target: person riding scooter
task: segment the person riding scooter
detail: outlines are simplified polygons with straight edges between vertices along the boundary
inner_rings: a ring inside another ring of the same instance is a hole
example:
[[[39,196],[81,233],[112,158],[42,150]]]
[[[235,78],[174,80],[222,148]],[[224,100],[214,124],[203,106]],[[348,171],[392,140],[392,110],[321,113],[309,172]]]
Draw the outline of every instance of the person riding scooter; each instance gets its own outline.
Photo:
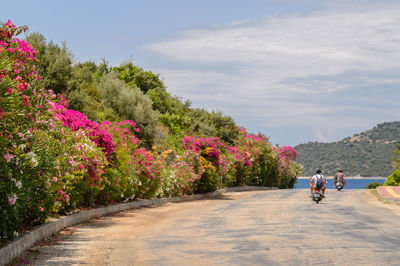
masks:
[[[343,170],[340,169],[334,176],[334,184],[336,188],[336,185],[337,181],[338,181],[342,182],[343,186],[343,188],[346,183],[345,179],[344,178]]]
[[[316,188],[322,189],[322,196],[325,197],[324,195],[326,186],[326,181],[325,177],[321,174],[321,170],[317,170],[315,175],[313,175],[310,179],[310,186],[311,196],[315,187]]]

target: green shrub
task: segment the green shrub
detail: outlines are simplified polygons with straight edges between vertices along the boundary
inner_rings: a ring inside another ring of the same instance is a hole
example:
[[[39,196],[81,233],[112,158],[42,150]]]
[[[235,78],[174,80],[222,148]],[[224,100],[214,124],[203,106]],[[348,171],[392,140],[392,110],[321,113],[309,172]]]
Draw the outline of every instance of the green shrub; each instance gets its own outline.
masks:
[[[217,171],[211,167],[206,167],[204,172],[201,176],[196,182],[196,192],[199,193],[205,193],[215,191],[220,187],[220,177]]]
[[[366,187],[366,189],[374,189],[378,187],[378,186],[382,186],[383,184],[376,182],[370,182]]]
[[[393,171],[391,175],[389,175],[386,182],[385,183],[386,186],[400,186],[400,169],[396,169],[398,170]]]

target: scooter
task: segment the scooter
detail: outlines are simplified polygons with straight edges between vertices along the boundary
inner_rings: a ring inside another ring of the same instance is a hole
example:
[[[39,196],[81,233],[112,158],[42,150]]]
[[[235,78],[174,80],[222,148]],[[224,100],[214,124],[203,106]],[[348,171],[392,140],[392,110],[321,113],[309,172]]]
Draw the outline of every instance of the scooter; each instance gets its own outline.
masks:
[[[314,188],[313,190],[312,197],[313,201],[315,201],[318,205],[319,201],[321,201],[323,197],[321,193],[321,190],[317,188]]]
[[[343,182],[341,180],[337,180],[335,186],[338,191],[341,191],[339,190],[343,189]]]

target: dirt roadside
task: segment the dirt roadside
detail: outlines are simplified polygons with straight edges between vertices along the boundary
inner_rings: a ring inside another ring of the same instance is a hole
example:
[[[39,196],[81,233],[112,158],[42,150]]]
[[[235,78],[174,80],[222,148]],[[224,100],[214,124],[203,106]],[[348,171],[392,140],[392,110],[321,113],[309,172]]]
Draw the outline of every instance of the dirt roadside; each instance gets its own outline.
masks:
[[[396,215],[400,216],[400,203],[397,203],[384,201],[379,198],[375,189],[370,189],[372,190],[365,190],[364,197],[364,198],[367,203],[378,207],[387,209],[391,211]]]

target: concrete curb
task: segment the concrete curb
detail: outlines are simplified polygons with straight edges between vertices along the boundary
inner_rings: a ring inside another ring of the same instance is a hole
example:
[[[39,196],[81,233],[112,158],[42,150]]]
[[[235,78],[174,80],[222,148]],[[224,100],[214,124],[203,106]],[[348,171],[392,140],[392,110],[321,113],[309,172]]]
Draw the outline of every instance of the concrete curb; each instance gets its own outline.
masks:
[[[223,189],[210,193],[190,195],[179,197],[163,198],[159,198],[144,200],[139,200],[125,203],[121,203],[110,206],[79,212],[68,216],[62,217],[54,221],[48,222],[42,225],[36,227],[30,232],[20,236],[10,243],[0,248],[0,265],[2,266],[7,264],[19,256],[25,251],[32,247],[36,242],[49,237],[66,227],[81,223],[91,219],[131,209],[166,203],[171,202],[179,202],[219,197],[222,193],[227,192],[253,191],[256,190],[272,190],[278,188],[262,187],[255,187],[246,186],[242,187],[236,187]]]
[[[238,187],[232,187],[219,190],[221,193],[228,192],[234,192],[251,191],[257,191],[274,190],[278,190],[278,188],[274,187],[267,187],[249,186],[242,186]]]

